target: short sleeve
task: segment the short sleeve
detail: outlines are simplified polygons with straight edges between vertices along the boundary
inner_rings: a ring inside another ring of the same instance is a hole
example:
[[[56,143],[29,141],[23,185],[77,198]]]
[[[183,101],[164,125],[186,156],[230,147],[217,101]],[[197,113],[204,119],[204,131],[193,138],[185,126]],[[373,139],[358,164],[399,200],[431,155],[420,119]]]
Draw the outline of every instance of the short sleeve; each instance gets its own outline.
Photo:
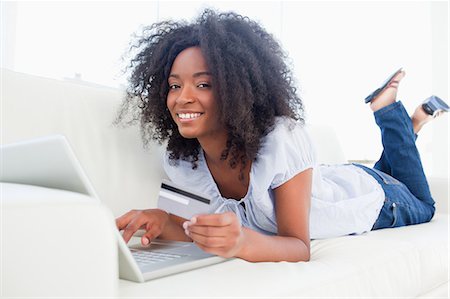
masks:
[[[316,164],[316,157],[315,150],[310,137],[304,126],[292,119],[288,118],[278,118],[274,130],[268,134],[263,144],[260,156],[263,167],[266,172],[266,179],[271,189],[277,188],[298,174],[309,168],[313,168]]]

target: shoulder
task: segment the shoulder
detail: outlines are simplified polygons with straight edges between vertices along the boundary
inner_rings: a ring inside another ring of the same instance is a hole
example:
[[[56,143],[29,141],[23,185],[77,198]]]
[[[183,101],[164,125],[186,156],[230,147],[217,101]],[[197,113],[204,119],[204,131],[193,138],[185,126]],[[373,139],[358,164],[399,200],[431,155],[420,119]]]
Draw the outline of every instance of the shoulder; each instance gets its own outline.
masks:
[[[307,131],[304,125],[290,118],[284,117],[278,117],[272,130],[266,136],[263,140],[255,166],[255,176],[258,172],[258,177],[263,181],[262,185],[270,185],[271,188],[275,188],[288,180],[297,174],[307,169],[315,166],[316,162],[316,156],[314,147]]]
[[[276,117],[274,125],[271,131],[267,134],[266,138],[271,139],[280,139],[286,137],[297,135],[308,135],[305,125],[289,117]]]
[[[314,151],[313,143],[305,126],[293,119],[288,117],[277,117],[273,129],[266,135],[262,141],[260,154],[276,154],[281,151],[286,154],[300,155],[305,152]]]

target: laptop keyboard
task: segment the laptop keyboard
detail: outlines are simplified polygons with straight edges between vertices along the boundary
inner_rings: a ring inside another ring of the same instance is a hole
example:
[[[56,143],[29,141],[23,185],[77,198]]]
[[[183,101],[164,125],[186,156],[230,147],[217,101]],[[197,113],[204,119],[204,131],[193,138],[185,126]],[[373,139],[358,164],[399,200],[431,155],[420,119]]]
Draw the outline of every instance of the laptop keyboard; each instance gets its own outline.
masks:
[[[137,262],[137,263],[142,264],[152,264],[172,260],[183,257],[185,255],[180,255],[169,253],[159,252],[149,251],[131,250],[133,256]]]

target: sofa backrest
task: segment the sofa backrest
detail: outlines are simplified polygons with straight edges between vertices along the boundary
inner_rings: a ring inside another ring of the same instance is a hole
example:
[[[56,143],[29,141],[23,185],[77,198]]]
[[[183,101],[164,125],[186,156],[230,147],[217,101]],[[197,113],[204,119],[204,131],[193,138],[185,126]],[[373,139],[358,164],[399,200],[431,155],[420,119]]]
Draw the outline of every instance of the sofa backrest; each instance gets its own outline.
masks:
[[[87,84],[43,78],[2,69],[2,89],[1,93],[2,105],[2,143],[6,144],[35,137],[53,134],[62,134],[66,136],[103,203],[117,216],[131,209],[155,207],[161,179],[166,177],[161,162],[163,147],[155,143],[144,149],[138,127],[122,128],[112,125],[123,97],[123,92],[117,89]],[[346,162],[336,136],[329,127],[311,126],[309,130],[316,145],[320,162],[329,164]]]

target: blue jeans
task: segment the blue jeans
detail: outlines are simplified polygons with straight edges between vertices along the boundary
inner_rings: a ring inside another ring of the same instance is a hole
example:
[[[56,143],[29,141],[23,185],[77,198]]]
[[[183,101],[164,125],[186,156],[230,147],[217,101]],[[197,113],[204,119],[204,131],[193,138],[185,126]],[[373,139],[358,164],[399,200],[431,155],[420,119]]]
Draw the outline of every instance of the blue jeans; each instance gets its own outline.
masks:
[[[372,229],[374,230],[383,228],[396,227],[421,223],[428,222],[432,219],[435,211],[434,203],[423,169],[419,153],[415,143],[417,137],[413,130],[412,122],[400,100],[375,112],[374,115],[376,123],[380,127],[383,147],[383,152],[378,162],[371,168],[356,164],[358,166],[374,177],[382,187],[385,193],[385,201],[379,216]]]

